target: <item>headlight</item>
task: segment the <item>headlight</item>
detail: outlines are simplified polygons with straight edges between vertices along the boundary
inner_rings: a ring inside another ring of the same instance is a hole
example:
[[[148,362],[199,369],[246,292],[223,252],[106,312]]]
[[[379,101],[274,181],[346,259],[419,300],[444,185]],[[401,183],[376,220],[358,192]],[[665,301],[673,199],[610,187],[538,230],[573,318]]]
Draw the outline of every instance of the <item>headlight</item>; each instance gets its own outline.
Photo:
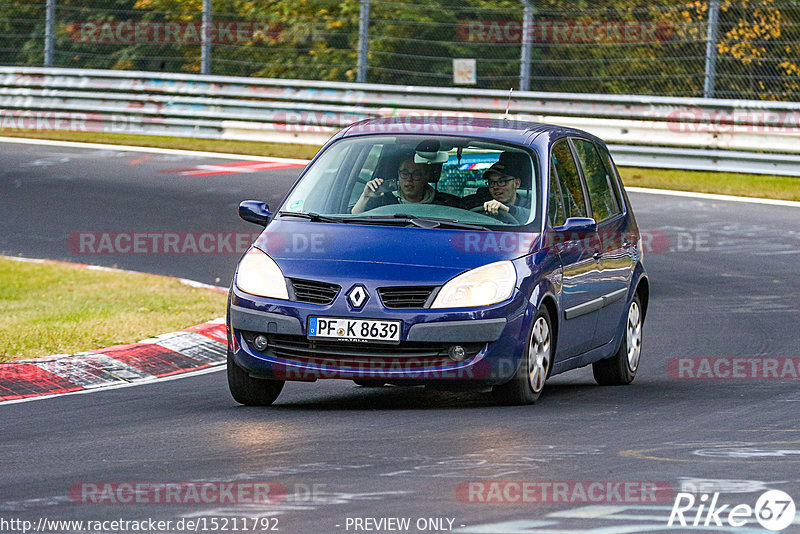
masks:
[[[288,293],[285,280],[282,272],[278,266],[267,254],[256,248],[252,248],[243,258],[240,262],[236,278],[236,286],[241,290],[247,293],[259,296],[288,300]]]
[[[501,302],[511,297],[516,283],[516,271],[511,261],[502,261],[475,268],[452,279],[444,285],[432,304],[431,308],[453,308],[485,306]]]

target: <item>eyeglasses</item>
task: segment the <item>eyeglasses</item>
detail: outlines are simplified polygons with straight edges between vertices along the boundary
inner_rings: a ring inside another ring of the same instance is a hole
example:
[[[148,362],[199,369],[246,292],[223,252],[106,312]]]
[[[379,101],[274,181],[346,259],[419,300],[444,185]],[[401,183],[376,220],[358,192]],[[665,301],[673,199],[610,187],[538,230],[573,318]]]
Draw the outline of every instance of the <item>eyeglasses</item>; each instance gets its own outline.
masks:
[[[406,170],[400,170],[398,174],[400,179],[407,180],[414,180],[419,181],[423,180],[427,178],[427,174],[423,171],[419,171],[413,172]]]
[[[507,177],[501,179],[495,180],[487,179],[486,182],[488,186],[489,187],[498,186],[503,187],[509,183],[510,182],[515,180],[515,178],[511,177]]]

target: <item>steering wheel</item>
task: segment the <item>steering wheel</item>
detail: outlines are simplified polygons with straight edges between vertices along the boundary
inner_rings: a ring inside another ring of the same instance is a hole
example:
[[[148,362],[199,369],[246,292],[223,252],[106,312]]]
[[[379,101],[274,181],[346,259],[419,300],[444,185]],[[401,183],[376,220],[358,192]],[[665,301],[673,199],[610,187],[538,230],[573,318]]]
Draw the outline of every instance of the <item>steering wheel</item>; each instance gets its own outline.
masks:
[[[520,224],[518,220],[509,213],[501,210],[496,214],[490,214],[485,212],[483,206],[477,206],[469,210],[469,211],[483,214],[487,216],[492,217],[504,223],[516,226]]]

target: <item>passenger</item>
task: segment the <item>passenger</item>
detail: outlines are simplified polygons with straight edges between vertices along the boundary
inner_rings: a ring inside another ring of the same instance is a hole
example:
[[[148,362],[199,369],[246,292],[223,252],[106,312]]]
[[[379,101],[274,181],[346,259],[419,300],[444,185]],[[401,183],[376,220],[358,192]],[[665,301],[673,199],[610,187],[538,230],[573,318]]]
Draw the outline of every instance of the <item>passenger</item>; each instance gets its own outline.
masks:
[[[414,162],[413,157],[409,157],[400,164],[398,171],[398,180],[399,188],[395,191],[383,191],[379,190],[384,178],[375,178],[367,183],[359,199],[352,209],[354,215],[381,206],[396,204],[412,203],[437,204],[449,206],[458,206],[458,198],[448,194],[436,191],[429,183],[432,176],[431,170],[428,164]]]
[[[501,212],[508,213],[521,224],[526,223],[530,214],[530,210],[521,196],[516,193],[521,184],[521,180],[512,175],[505,164],[498,162],[490,167],[484,174],[492,199],[483,203],[483,210],[490,215],[496,215]]]

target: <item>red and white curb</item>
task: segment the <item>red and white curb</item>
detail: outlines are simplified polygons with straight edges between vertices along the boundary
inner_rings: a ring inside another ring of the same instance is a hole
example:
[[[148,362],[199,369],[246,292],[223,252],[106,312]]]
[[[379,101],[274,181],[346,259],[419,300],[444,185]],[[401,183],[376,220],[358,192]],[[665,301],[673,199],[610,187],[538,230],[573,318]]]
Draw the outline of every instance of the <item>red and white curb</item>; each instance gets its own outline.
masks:
[[[227,339],[224,317],[188,328],[180,331],[163,334],[134,343],[114,346],[107,348],[82,352],[72,355],[56,355],[34,359],[0,363],[0,402],[20,400],[35,397],[58,395],[84,391],[99,388],[147,382],[159,378],[208,369],[220,365],[226,361]],[[190,286],[222,291],[227,289],[183,279],[179,279]],[[65,262],[2,256],[17,261],[60,264]],[[129,272],[110,268],[76,264],[68,264],[88,269]]]
[[[183,176],[206,176],[222,174],[241,174],[257,172],[267,170],[279,170],[304,167],[306,163],[296,163],[280,161],[263,161],[255,160],[253,161],[245,161],[223,164],[212,165],[208,164],[202,164],[187,168],[165,170],[160,172],[165,173],[179,174]]]
[[[226,359],[226,329],[223,318],[202,324],[177,332],[164,334],[136,343],[122,345],[65,356],[59,355],[31,360],[24,360],[0,364],[0,402],[47,395],[55,395],[141,381],[145,381],[208,368],[222,364]]]

